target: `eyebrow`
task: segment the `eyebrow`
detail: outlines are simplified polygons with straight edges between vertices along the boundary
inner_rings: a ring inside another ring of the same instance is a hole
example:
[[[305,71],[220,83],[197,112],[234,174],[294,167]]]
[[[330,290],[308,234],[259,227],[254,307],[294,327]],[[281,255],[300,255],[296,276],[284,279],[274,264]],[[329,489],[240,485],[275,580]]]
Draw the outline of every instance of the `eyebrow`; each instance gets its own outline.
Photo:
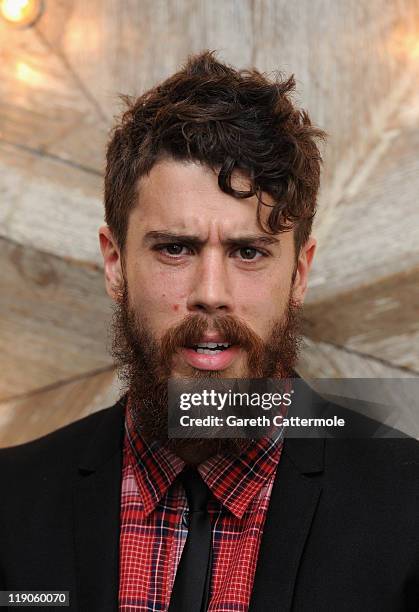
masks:
[[[181,242],[190,246],[199,247],[203,246],[206,242],[206,240],[202,240],[199,236],[166,231],[150,231],[145,234],[143,241],[145,245],[149,245],[158,241],[177,242]],[[279,239],[274,237],[263,234],[246,234],[235,237],[231,237],[221,241],[224,246],[245,246],[251,243],[252,244],[264,245],[279,244]]]

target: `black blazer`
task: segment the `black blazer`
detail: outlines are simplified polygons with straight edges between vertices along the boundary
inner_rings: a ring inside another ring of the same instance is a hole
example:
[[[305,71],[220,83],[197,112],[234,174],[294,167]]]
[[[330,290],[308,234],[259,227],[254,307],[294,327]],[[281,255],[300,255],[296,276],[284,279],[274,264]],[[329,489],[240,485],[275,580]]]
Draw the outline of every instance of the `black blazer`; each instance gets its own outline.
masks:
[[[261,544],[249,612],[390,612],[419,611],[419,443],[412,439],[376,439],[286,438],[273,489]],[[89,612],[116,612],[118,608],[118,570],[119,522],[123,425],[123,404],[123,399],[114,406],[87,417],[33,442],[0,451],[0,590],[70,590],[70,610]]]

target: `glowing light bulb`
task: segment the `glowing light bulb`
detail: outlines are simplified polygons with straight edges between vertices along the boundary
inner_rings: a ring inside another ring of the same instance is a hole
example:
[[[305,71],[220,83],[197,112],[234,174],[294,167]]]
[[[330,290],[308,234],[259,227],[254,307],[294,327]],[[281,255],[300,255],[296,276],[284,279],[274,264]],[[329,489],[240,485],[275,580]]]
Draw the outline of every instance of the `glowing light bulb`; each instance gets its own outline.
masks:
[[[0,0],[0,14],[8,23],[18,27],[25,27],[33,25],[39,18],[42,12],[42,0]]]
[[[412,28],[408,28],[407,26],[401,26],[396,29],[393,32],[390,39],[390,50],[399,59],[418,62],[419,58],[419,31]]]

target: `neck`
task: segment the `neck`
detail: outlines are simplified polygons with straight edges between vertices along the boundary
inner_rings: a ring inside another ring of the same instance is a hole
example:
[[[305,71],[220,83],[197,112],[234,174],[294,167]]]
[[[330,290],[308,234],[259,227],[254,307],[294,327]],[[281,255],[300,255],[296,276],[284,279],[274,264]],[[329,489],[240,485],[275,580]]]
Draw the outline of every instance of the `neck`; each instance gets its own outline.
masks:
[[[210,449],[207,445],[198,446],[186,446],[178,449],[174,449],[175,454],[176,454],[188,464],[197,465],[201,463],[216,453],[212,444]]]

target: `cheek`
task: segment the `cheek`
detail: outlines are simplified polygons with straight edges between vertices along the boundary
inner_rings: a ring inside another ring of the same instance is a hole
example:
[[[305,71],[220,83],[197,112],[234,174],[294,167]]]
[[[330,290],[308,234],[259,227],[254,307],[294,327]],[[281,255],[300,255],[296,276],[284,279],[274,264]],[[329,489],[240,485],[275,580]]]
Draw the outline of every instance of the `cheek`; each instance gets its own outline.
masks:
[[[262,318],[273,308],[275,300],[278,301],[278,290],[273,290],[272,283],[249,283],[247,284],[242,284],[236,293],[236,297],[235,302],[239,311],[244,314],[254,315]]]
[[[157,307],[165,303],[174,302],[177,297],[174,291],[172,291],[173,284],[167,276],[160,271],[148,270],[143,266],[133,266],[131,273],[128,279],[130,285],[135,293],[138,300],[148,307]]]
[[[260,284],[257,289],[249,287],[240,300],[237,312],[247,321],[260,333],[264,333],[266,327],[270,325],[272,320],[276,320],[282,317],[286,307],[289,294],[289,288],[285,282],[272,287],[272,283],[264,285]]]
[[[171,288],[167,286],[163,289],[160,283],[155,283],[151,285],[148,283],[147,290],[142,292],[140,290],[137,294],[137,302],[148,314],[150,316],[154,318],[170,316],[170,313],[178,315],[182,309],[182,296],[176,291],[171,291]]]

